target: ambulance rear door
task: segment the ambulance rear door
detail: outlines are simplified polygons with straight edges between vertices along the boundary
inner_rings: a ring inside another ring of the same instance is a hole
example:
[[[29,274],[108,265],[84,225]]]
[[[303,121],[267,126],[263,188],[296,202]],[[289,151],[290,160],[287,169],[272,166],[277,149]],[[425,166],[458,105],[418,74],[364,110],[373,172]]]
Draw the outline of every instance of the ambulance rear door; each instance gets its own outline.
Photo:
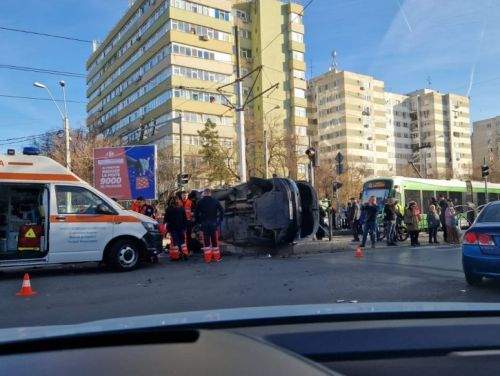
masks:
[[[77,262],[98,261],[102,260],[103,251],[108,242],[112,239],[115,231],[115,219],[116,211],[101,198],[84,186],[56,184],[52,186],[52,192],[49,241],[49,263]]]

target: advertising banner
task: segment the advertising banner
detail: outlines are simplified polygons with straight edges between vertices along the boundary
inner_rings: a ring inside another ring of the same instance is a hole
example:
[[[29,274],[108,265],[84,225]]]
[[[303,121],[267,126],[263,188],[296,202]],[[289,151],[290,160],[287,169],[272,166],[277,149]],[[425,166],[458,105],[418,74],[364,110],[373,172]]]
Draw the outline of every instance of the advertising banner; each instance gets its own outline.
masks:
[[[120,200],[126,200],[135,199],[141,196],[145,199],[157,199],[156,184],[156,169],[157,165],[156,154],[156,145],[141,145],[139,146],[110,147],[94,149],[94,185],[96,188],[110,197]]]

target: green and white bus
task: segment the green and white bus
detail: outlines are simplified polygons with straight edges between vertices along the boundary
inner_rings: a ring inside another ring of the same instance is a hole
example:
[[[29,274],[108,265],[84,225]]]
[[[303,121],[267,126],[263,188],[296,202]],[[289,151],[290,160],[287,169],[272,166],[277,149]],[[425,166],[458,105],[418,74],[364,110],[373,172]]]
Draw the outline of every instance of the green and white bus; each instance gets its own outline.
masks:
[[[395,198],[401,205],[406,206],[409,201],[416,201],[421,209],[422,213],[428,212],[430,202],[433,197],[438,198],[441,194],[452,200],[459,213],[463,213],[459,216],[460,222],[462,227],[466,227],[467,218],[464,214],[467,210],[468,203],[473,203],[476,208],[486,203],[484,182],[473,181],[469,182],[458,180],[444,180],[415,178],[395,176],[396,177],[384,177],[372,178],[366,181],[363,185],[363,189],[361,193],[361,203],[366,202],[371,195],[377,197],[377,202],[381,207],[389,197]],[[490,201],[500,200],[500,184],[488,183],[488,196]],[[422,230],[426,228],[426,219],[424,214],[421,226]]]
[[[448,180],[426,179],[394,176],[396,177],[389,177],[373,178],[368,180],[364,183],[361,197],[362,202],[366,202],[368,198],[373,195],[377,197],[377,202],[382,205],[388,197],[392,197],[405,206],[410,201],[416,201],[421,209],[426,213],[430,201],[432,197],[437,197],[442,194],[451,199],[456,206],[466,205],[471,201],[477,206],[486,204],[484,182],[472,181],[470,185],[464,181],[456,180]],[[500,200],[500,184],[488,183],[488,191],[489,201]]]

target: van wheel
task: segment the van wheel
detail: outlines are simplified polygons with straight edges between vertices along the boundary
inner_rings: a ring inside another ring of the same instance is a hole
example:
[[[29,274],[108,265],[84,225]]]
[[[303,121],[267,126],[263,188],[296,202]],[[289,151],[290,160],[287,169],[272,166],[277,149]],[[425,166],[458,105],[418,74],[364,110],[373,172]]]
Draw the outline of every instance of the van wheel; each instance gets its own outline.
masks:
[[[108,256],[107,260],[109,264],[114,270],[121,271],[127,271],[135,269],[139,263],[140,251],[138,246],[132,241],[127,239],[123,239],[118,241],[111,246]]]

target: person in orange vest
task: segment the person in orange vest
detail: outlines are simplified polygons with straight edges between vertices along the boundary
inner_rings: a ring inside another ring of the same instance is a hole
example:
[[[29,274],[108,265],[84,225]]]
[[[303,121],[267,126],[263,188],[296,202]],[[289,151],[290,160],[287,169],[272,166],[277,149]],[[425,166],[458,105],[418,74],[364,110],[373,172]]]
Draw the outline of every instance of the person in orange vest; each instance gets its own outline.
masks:
[[[134,211],[135,212],[140,213],[144,202],[144,200],[142,196],[140,196],[135,199],[137,200],[133,200],[131,206],[130,210]]]
[[[194,207],[193,203],[191,199],[189,199],[188,194],[186,191],[182,191],[181,193],[180,191],[180,197],[182,205],[183,209],[184,208],[187,220],[186,235],[186,243],[188,247],[189,248],[192,235],[193,225]]]

